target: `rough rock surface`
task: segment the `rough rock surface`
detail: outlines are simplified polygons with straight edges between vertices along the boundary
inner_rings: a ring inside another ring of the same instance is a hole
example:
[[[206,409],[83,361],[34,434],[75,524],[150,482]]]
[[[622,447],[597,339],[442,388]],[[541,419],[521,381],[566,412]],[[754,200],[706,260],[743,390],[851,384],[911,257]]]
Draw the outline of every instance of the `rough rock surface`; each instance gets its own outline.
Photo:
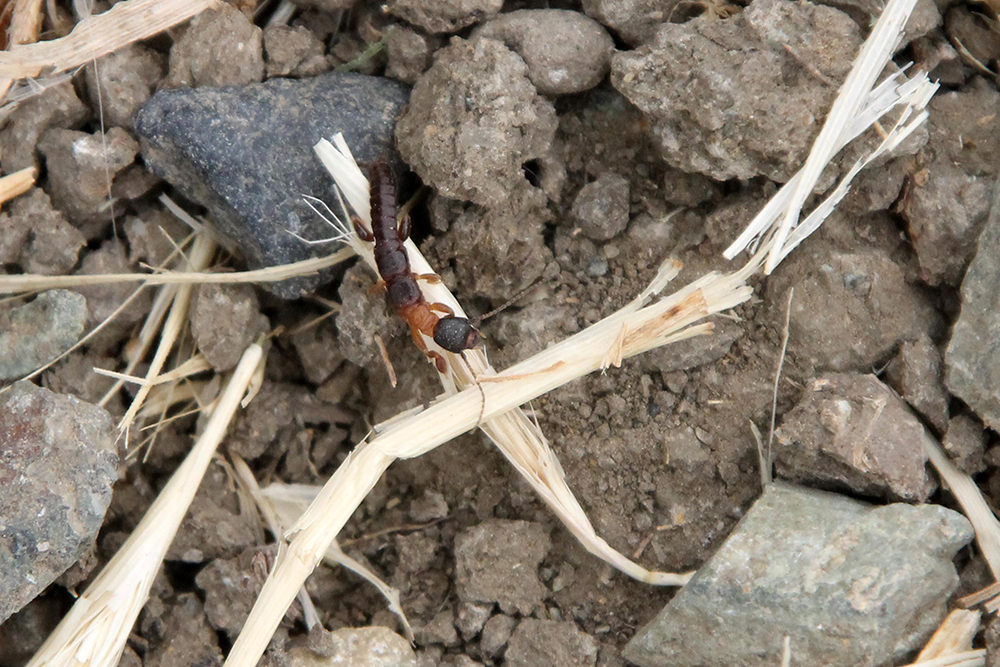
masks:
[[[936,505],[913,506],[902,504],[875,506],[824,492],[774,484],[768,487],[718,552],[672,600],[626,647],[625,658],[641,667],[665,667],[669,665],[742,665],[754,667],[780,663],[784,636],[790,637],[793,654],[804,664],[883,665],[900,658],[922,645],[945,615],[947,599],[959,582],[951,558],[973,535],[970,524],[960,514]],[[711,629],[725,628],[725,633],[710,633]]]
[[[166,59],[164,55],[140,44],[131,44],[99,59],[86,67],[87,86],[91,103],[102,108],[106,126],[131,130],[133,113],[147,101],[166,74]]]
[[[983,471],[986,467],[984,459],[987,435],[981,422],[972,415],[961,414],[948,421],[947,429],[941,443],[946,452],[958,468],[969,475],[974,475]]]
[[[541,602],[547,590],[538,579],[538,566],[550,548],[550,537],[541,525],[524,521],[488,520],[461,533],[455,540],[456,574],[459,600],[477,603],[497,602],[506,613],[530,614]]]
[[[79,226],[99,220],[110,220],[110,214],[106,212],[109,196],[109,179],[114,179],[117,174],[134,161],[139,149],[138,143],[124,130],[114,126],[103,137],[100,131],[90,134],[71,130],[59,129],[47,131],[39,141],[38,149],[44,156],[49,174],[48,191],[56,207],[65,214],[70,221]],[[90,239],[98,234],[84,231]]]
[[[551,103],[538,95],[528,76],[528,70],[523,60],[497,40],[479,39],[471,42],[458,40],[435,54],[434,64],[415,84],[407,112],[398,122],[396,131],[400,153],[425,182],[447,197],[467,200],[488,208],[508,207],[534,189],[526,179],[521,165],[547,154],[556,128],[555,112]]]
[[[505,664],[509,667],[534,667],[538,665],[547,665],[562,667],[594,667],[597,661],[598,643],[593,637],[579,630],[575,623],[547,620],[525,619],[517,627],[510,638],[505,655]]]
[[[39,165],[35,153],[39,137],[49,128],[75,129],[84,123],[89,117],[89,111],[77,96],[72,83],[67,82],[49,88],[38,96],[32,97],[19,104],[12,112],[0,134],[0,166],[5,174]]]
[[[886,381],[905,400],[940,432],[944,432],[948,424],[949,410],[948,406],[949,398],[943,383],[942,355],[936,345],[926,336],[915,341],[902,343],[898,356],[887,366]]]
[[[0,310],[0,380],[10,380],[26,375],[54,359],[78,341],[82,335],[87,315],[87,302],[83,296],[66,290],[50,290],[39,295],[29,303],[12,308],[8,311]]]
[[[997,205],[995,192],[993,205],[989,218],[979,238],[977,251],[962,282],[961,295],[961,310],[952,330],[951,338],[945,353],[945,383],[949,390],[973,409],[990,429],[1000,430],[1000,289],[1000,257],[995,250],[1000,244],[1000,209]]]
[[[507,645],[509,639],[518,623],[516,619],[506,614],[498,614],[491,617],[484,626],[480,640],[480,647],[485,654],[490,657],[497,657]]]
[[[529,78],[541,94],[556,95],[584,92],[596,86],[609,71],[611,55],[614,51],[614,42],[601,24],[576,11],[552,9],[518,10],[497,16],[478,29],[474,35],[499,40],[520,55],[527,65]]]
[[[431,33],[452,33],[479,22],[498,12],[503,4],[503,0],[391,0],[387,5],[388,12]]]
[[[93,352],[115,347],[135,324],[145,319],[152,303],[153,297],[151,290],[142,290],[122,310],[118,310],[133,294],[136,288],[134,284],[119,282],[107,284],[77,287],[73,290],[86,297],[88,310],[87,321],[88,331],[105,322],[114,314],[114,318],[95,335],[88,339],[88,348]],[[115,238],[106,240],[100,247],[86,254],[76,273],[80,275],[127,273],[135,270],[134,264],[128,260],[123,243]]]
[[[70,272],[77,264],[79,252],[86,242],[85,236],[68,222],[62,214],[54,208],[48,195],[40,188],[34,188],[12,201],[9,207],[9,215],[0,213],[0,263],[19,263],[25,272],[47,275],[62,275]]]
[[[582,6],[585,13],[614,31],[629,45],[637,46],[650,40],[656,33],[660,26],[675,14],[679,0],[582,0]]]
[[[310,647],[293,647],[288,656],[288,667],[337,667],[348,664],[352,667],[417,667],[416,657],[407,640],[384,627],[376,627],[343,628],[330,632],[324,632],[322,654],[310,649],[317,648],[311,638]]]
[[[573,203],[572,211],[574,220],[579,226],[581,233],[587,237],[596,241],[607,241],[626,229],[629,219],[629,184],[627,179],[620,175],[609,172],[599,176],[596,180],[586,185],[581,189]]]
[[[814,380],[807,388],[802,402],[786,415],[776,433],[776,468],[779,476],[795,481],[819,484],[839,490],[848,489],[856,494],[916,502],[925,501],[936,487],[926,467],[925,440],[930,437],[925,428],[896,395],[873,375],[834,374]]]
[[[259,566],[267,556],[267,552],[257,547],[252,547],[231,558],[217,558],[208,563],[198,573],[194,582],[204,593],[204,609],[206,617],[213,629],[227,634],[234,641],[247,618],[265,577],[265,573]]]
[[[105,410],[72,397],[59,395],[26,382],[19,382],[0,397],[0,506],[3,510],[0,520],[0,622],[22,607],[87,552],[96,538],[112,496],[111,486],[117,477],[117,457],[111,418]]]
[[[223,662],[223,656],[218,644],[217,637],[206,620],[202,604],[194,593],[183,593],[166,605],[162,611],[162,615],[155,624],[147,625],[143,634],[149,639],[158,640],[145,657],[143,664],[152,667],[189,667],[195,665],[202,667],[219,667]]]
[[[645,113],[666,162],[684,171],[703,173],[717,180],[764,175],[774,180],[786,182],[803,161],[843,78],[847,74],[861,41],[858,26],[845,14],[832,8],[782,0],[756,0],[743,12],[723,22],[700,17],[685,24],[663,24],[652,41],[632,51],[618,53],[612,60],[611,83]]]
[[[255,291],[251,285],[227,285],[205,284],[198,287],[197,293],[190,315],[192,333],[199,348],[213,368],[219,371],[229,370],[236,366],[248,345],[269,328],[267,318],[261,314],[259,302]]]
[[[325,46],[310,30],[302,26],[293,27],[282,25],[273,25],[265,28],[263,34],[263,42],[266,58],[266,73],[268,78],[277,76],[306,77],[315,76],[331,68],[325,56]]]
[[[432,53],[437,45],[436,40],[411,29],[403,27],[398,27],[389,35],[386,48],[387,58],[386,76],[411,85],[416,82],[420,75],[430,66]]]
[[[343,130],[353,153],[361,162],[392,155],[392,127],[408,96],[404,87],[385,79],[361,75],[332,73],[301,81],[275,79],[262,84],[231,88],[160,91],[137,113],[135,126],[142,141],[144,159],[151,169],[179,188],[184,195],[208,207],[220,229],[239,244],[251,268],[289,263],[327,252],[329,248],[304,244],[289,234],[289,230],[307,238],[327,238],[330,230],[301,199],[302,193],[324,196],[330,192],[331,179],[313,152],[314,143]],[[284,298],[294,298],[329,279],[329,273],[264,285],[268,290]]]
[[[265,67],[262,51],[263,45],[262,30],[256,26],[238,9],[232,5],[224,4],[216,9],[210,9],[195,16],[170,51],[169,71],[163,83],[164,87],[242,85],[259,82],[264,78]]]
[[[992,157],[1000,148],[1000,139],[993,123],[985,122],[1000,103],[1000,95],[994,87],[979,79],[965,91],[942,93],[931,100],[928,124],[929,142],[919,157],[919,167],[910,178],[899,205],[900,212],[907,221],[909,234],[917,254],[923,279],[930,284],[959,285],[976,247],[976,240],[986,220],[994,190],[994,178],[1000,171]]]
[[[928,336],[933,338],[941,333],[942,325],[940,314],[934,309],[926,294],[906,282],[903,270],[884,249],[861,248],[843,251],[824,243],[814,241],[799,248],[782,263],[768,282],[767,291],[773,303],[781,305],[772,312],[773,321],[783,326],[788,289],[794,287],[790,321],[789,353],[818,372],[855,370],[869,372],[889,361],[900,342]],[[830,303],[840,304],[835,310],[829,307]]]

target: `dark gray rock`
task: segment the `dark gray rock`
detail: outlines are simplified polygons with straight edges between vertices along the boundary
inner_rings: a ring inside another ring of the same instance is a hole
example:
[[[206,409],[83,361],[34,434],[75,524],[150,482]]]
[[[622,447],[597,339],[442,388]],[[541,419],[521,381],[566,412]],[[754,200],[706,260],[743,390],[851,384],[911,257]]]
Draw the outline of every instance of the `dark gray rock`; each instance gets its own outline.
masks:
[[[544,528],[538,523],[495,519],[486,521],[462,532],[455,540],[456,578],[459,599],[466,602],[481,603],[497,602],[506,613],[517,612],[528,615],[540,604],[547,590],[538,579],[538,566],[551,546],[550,538]]]
[[[6,311],[0,310],[0,380],[10,380],[26,375],[54,359],[78,341],[82,335],[87,317],[87,301],[83,296],[67,290],[53,290],[42,293],[31,302]]]
[[[925,501],[936,486],[926,468],[925,440],[930,437],[925,428],[893,391],[872,375],[833,374],[812,381],[807,387],[802,401],[786,415],[776,433],[776,470],[785,479],[822,485],[867,496],[887,497],[894,500]]]
[[[278,79],[249,86],[170,91],[160,91],[138,113],[134,122],[148,167],[178,187],[184,195],[208,207],[220,230],[238,243],[252,268],[285,264],[329,252],[329,246],[310,247],[288,234],[289,230],[308,238],[327,238],[330,231],[301,200],[301,195],[327,196],[331,189],[331,179],[312,151],[313,144],[342,130],[356,158],[362,162],[392,154],[394,122],[408,98],[408,89],[387,79],[354,74],[331,73],[307,80],[297,81]],[[266,285],[269,290],[284,298],[294,298],[328,280],[329,273]]]
[[[509,640],[504,664],[510,667],[535,667],[541,665],[548,665],[554,667],[595,667],[599,647],[597,641],[591,636],[579,630],[575,623],[546,620],[526,619],[517,626]]]
[[[922,645],[947,612],[946,601],[959,582],[951,557],[974,536],[970,524],[960,514],[936,505],[913,506],[902,504],[875,506],[828,493],[776,484],[769,486],[719,551],[647,626],[630,641],[623,655],[641,667],[661,667],[681,665],[764,667],[780,663],[784,636],[789,636],[794,660],[800,664],[873,667],[890,663]]]
[[[25,605],[87,552],[96,538],[111,499],[118,463],[111,417],[105,410],[72,397],[59,395],[26,382],[18,382],[0,397],[0,573],[0,622]]]
[[[613,39],[598,22],[576,11],[553,9],[519,10],[497,16],[478,29],[475,35],[496,39],[503,42],[522,57],[527,65],[529,77],[540,93],[548,95],[557,95],[582,92],[596,86],[608,72],[614,47]]]
[[[945,384],[951,392],[960,398],[979,415],[989,428],[1000,429],[1000,288],[1000,255],[995,251],[1000,245],[1000,208],[998,198],[999,188],[994,184],[992,196],[993,203],[988,220],[979,238],[977,251],[962,282],[961,295],[961,311],[952,331],[952,336],[945,353]]]

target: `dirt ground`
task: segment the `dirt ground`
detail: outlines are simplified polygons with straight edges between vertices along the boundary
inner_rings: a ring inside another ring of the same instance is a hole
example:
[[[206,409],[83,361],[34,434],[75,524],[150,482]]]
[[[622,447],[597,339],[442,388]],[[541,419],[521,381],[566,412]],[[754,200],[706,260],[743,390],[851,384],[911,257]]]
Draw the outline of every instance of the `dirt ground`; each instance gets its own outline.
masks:
[[[0,129],[3,171],[39,164],[39,186],[11,203],[0,220],[0,272],[63,274],[133,271],[170,251],[156,225],[178,238],[184,230],[155,199],[163,191],[191,204],[144,165],[131,114],[155,89],[256,82],[276,77],[310,78],[348,63],[362,72],[416,86],[394,139],[412,172],[403,194],[432,186],[414,211],[414,238],[470,313],[483,314],[528,287],[512,306],[481,324],[490,361],[500,370],[590,325],[636,297],[670,256],[684,263],[677,286],[711,271],[737,268],[720,254],[805,155],[819,125],[797,137],[796,114],[824,114],[869,24],[866,3],[799,4],[805,35],[786,49],[777,89],[795,100],[778,104],[753,87],[774,78],[770,60],[749,68],[750,33],[777,24],[787,2],[723,5],[659,0],[555,2],[358,3],[308,1],[282,26],[262,30],[275,7],[237,1],[211,26],[206,19],[128,49],[118,79],[99,88],[92,66]],[[941,0],[920,5],[925,23],[895,60],[925,66],[944,84],[926,129],[904,151],[875,167],[827,224],[768,279],[753,278],[754,297],[731,313],[713,317],[716,333],[662,348],[560,388],[527,405],[557,454],[570,485],[601,537],[651,570],[696,570],[717,549],[762,490],[752,423],[767,435],[790,287],[794,287],[787,353],[777,391],[776,421],[795,406],[809,380],[826,372],[877,373],[912,403],[933,433],[943,437],[958,416],[979,434],[971,466],[991,502],[999,502],[992,431],[941,383],[942,352],[959,308],[959,287],[985,217],[997,143],[995,67],[1000,45],[975,6]],[[342,532],[340,545],[395,587],[416,633],[419,665],[534,664],[528,649],[509,639],[516,619],[573,622],[581,635],[558,635],[556,665],[624,665],[620,649],[674,594],[633,581],[585,551],[483,435],[474,432],[391,468]],[[350,264],[313,292],[289,301],[261,287],[199,287],[184,345],[199,344],[215,369],[200,377],[206,382],[235,364],[245,343],[277,327],[261,393],[238,419],[222,450],[245,457],[259,482],[323,484],[374,424],[436,397],[441,386],[404,325],[370,290],[376,277],[362,264]],[[242,507],[225,463],[213,463],[130,640],[123,662],[148,665],[221,664],[262,581],[255,568],[269,548]],[[0,627],[0,666],[20,666],[135,525],[190,446],[199,419],[181,415],[165,423],[153,442],[133,434],[103,527],[88,559]],[[98,338],[40,377],[43,386],[95,402],[110,384],[89,369],[122,367],[126,346],[152,304],[144,294]],[[348,571],[320,567],[307,586],[327,630],[378,624],[401,630],[378,591]],[[589,18],[573,48],[595,53],[593,65],[552,84],[538,74],[587,58],[542,47],[563,33],[539,34],[531,16],[500,23],[491,16],[546,8]],[[537,576],[491,593],[501,562],[476,562],[480,541],[506,540],[514,566],[537,567]],[[444,150],[427,137],[429,126],[488,130],[500,157],[471,157],[458,140]],[[133,287],[87,288],[87,330],[117,308]],[[238,62],[194,42],[241,31],[256,59]],[[486,106],[505,98],[511,108],[446,116],[438,102],[452,90]],[[98,153],[118,161],[81,164],[67,146],[100,136],[99,105],[108,131]],[[938,370],[926,377],[904,376],[904,345],[918,344]],[[964,593],[984,585],[982,561],[966,551]],[[708,81],[713,70],[741,83],[724,100]],[[306,632],[292,611],[278,635],[303,643]],[[371,334],[383,337],[399,384],[393,388]],[[117,420],[134,390],[126,388],[105,407]],[[218,263],[227,270],[247,267],[236,248]],[[266,658],[278,665],[294,661],[278,641]],[[111,178],[117,217],[112,226],[104,207]],[[775,122],[755,121],[755,105],[769,105]],[[659,34],[652,16],[673,21]],[[959,38],[976,61],[955,52]],[[364,53],[387,34],[380,51]],[[811,33],[828,40],[810,47]]]

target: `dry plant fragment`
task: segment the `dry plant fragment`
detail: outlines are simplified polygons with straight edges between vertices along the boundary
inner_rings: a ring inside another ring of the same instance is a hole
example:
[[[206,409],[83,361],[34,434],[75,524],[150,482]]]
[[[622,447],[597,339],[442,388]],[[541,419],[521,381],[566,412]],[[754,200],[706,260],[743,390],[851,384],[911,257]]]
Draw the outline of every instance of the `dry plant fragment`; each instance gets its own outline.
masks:
[[[29,663],[29,667],[115,667],[138,615],[147,598],[154,578],[209,464],[264,356],[260,345],[251,345],[246,351],[214,409],[203,433],[126,542],[74,605]]]
[[[12,80],[60,73],[74,69],[134,42],[153,36],[189,19],[205,10],[219,5],[218,0],[125,0],[116,4],[104,13],[92,16],[80,21],[69,35],[55,40],[15,46],[7,52],[0,53],[0,81],[6,80],[5,93]]]

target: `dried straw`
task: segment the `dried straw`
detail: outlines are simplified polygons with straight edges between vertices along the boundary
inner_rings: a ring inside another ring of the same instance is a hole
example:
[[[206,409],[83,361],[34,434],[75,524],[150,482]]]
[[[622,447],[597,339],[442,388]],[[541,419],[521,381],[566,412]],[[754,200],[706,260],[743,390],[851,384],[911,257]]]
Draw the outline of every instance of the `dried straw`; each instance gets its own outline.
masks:
[[[100,574],[80,597],[29,663],[27,667],[115,667],[168,548],[199,486],[210,461],[263,358],[262,347],[252,344],[245,352],[209,419],[204,431],[191,450],[125,543]]]

